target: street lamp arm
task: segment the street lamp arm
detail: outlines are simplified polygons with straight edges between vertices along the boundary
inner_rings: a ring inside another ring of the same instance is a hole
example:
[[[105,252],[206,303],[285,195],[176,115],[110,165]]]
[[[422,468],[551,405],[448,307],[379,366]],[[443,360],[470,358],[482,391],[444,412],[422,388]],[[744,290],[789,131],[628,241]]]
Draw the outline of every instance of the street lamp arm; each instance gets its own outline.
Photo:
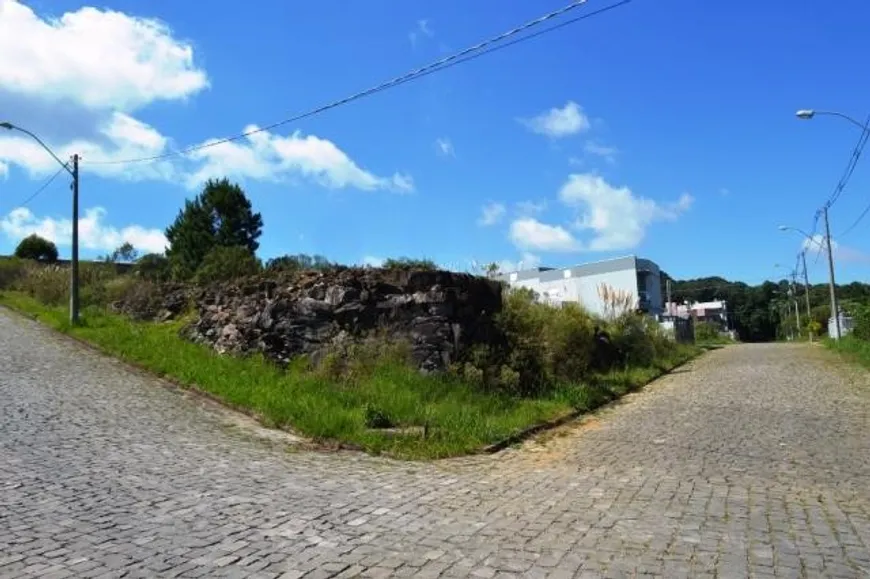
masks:
[[[795,227],[785,226],[781,226],[778,228],[782,231],[793,231],[798,233],[804,236],[808,240],[820,247],[821,249],[825,249],[825,245],[818,241],[815,237],[810,235],[803,230]]]
[[[800,110],[797,114],[800,119],[810,119],[817,115],[836,116],[846,120],[863,130],[870,130],[870,125],[862,123],[850,116],[836,111]]]
[[[67,163],[63,162],[38,136],[31,132],[18,126],[8,122],[0,122],[0,127],[10,130],[16,130],[29,136],[33,139],[58,162],[69,174],[74,175]]]

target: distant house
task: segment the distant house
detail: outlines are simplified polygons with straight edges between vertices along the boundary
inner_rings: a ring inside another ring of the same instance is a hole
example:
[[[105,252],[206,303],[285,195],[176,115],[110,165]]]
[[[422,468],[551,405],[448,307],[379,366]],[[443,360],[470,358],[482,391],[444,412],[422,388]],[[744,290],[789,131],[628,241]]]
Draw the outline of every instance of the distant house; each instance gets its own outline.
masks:
[[[707,302],[692,302],[681,304],[670,302],[665,303],[665,315],[670,317],[691,318],[697,322],[707,322],[714,323],[720,327],[723,331],[731,329],[728,310],[726,301],[722,300],[716,300]]]
[[[533,290],[541,301],[557,306],[567,302],[579,303],[592,313],[603,316],[606,312],[606,305],[602,295],[602,286],[628,296],[632,307],[652,315],[663,313],[660,270],[654,262],[633,256],[619,258],[562,268],[543,267],[500,273],[496,278],[512,287],[521,287]]]

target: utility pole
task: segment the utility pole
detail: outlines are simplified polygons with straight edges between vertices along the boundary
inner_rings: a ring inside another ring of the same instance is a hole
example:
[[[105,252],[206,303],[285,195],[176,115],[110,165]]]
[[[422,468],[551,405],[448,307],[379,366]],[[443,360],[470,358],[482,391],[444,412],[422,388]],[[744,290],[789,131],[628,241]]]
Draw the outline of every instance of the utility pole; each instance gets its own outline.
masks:
[[[794,303],[796,316],[797,334],[800,339],[801,333],[801,322],[799,308],[799,302],[797,292],[796,278],[797,274],[796,270],[791,271],[791,289],[792,295],[794,299]]]
[[[672,315],[671,296],[671,282],[670,278],[666,278],[666,289],[667,309],[668,315]]]
[[[830,282],[830,289],[831,311],[834,320],[836,335],[834,339],[840,339],[841,333],[839,314],[839,309],[836,294],[834,266],[833,258],[832,241],[830,232],[828,212],[828,204],[825,204],[823,209],[826,237]]]
[[[79,158],[78,154],[74,154],[72,158],[73,169],[72,170],[72,238],[71,261],[70,308],[70,323],[74,326],[78,324],[79,318],[79,237],[78,233],[79,221]]]
[[[803,273],[805,289],[806,313],[808,325],[808,329],[812,320],[809,290],[808,275],[805,256],[807,250],[802,250],[801,255],[803,269]],[[809,339],[811,343],[813,340],[813,333],[811,329],[809,331]]]

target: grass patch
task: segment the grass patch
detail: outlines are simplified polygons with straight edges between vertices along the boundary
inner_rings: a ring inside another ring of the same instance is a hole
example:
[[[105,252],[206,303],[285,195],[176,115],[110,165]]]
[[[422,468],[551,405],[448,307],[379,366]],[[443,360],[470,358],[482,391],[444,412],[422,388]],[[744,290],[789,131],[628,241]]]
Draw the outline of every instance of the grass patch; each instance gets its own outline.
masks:
[[[868,368],[870,368],[870,341],[862,340],[851,335],[847,335],[839,340],[825,339],[823,342],[827,348],[840,354],[845,358]]]
[[[177,335],[183,321],[160,324],[133,321],[94,307],[83,311],[81,326],[70,327],[66,306],[47,306],[20,292],[0,292],[0,303],[30,315],[53,328],[89,342],[109,354],[128,361],[187,386],[193,386],[216,397],[230,405],[254,413],[267,426],[291,429],[316,440],[349,444],[373,453],[384,453],[408,459],[437,458],[472,453],[524,431],[530,427],[574,412],[591,410],[642,385],[696,355],[701,350],[691,347],[677,347],[667,359],[650,368],[633,368],[596,377],[587,384],[561,384],[544,395],[524,398],[483,391],[453,376],[425,376],[396,361],[385,360],[374,364],[369,371],[349,383],[330,379],[297,364],[283,371],[257,355],[243,358],[218,355],[210,349],[185,341]]]

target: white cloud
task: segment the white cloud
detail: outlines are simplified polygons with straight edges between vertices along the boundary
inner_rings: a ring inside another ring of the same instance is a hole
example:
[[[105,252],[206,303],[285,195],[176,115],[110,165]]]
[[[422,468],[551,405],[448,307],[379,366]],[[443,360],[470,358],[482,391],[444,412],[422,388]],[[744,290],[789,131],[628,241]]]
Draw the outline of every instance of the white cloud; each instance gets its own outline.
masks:
[[[440,156],[446,156],[455,157],[455,151],[452,143],[450,139],[445,137],[436,139],[435,143],[436,151]]]
[[[831,240],[831,244],[832,252],[835,260],[847,263],[858,263],[865,264],[870,263],[870,255],[864,252],[854,248],[842,245],[835,240]],[[804,239],[802,243],[802,249],[808,252],[827,251],[827,241],[824,235],[816,234],[810,239]]]
[[[560,138],[576,134],[586,130],[590,127],[589,120],[583,112],[580,106],[575,101],[570,101],[562,108],[555,107],[530,119],[521,119],[522,123],[535,133],[543,134],[553,138]]]
[[[419,39],[424,36],[430,38],[434,37],[434,32],[430,26],[428,19],[421,19],[417,21],[416,26],[408,35],[410,42],[415,46]]]
[[[115,11],[84,7],[55,19],[41,18],[30,8],[15,0],[0,0],[0,74],[4,89],[13,93],[54,100],[70,99],[88,108],[130,110],[157,100],[173,100],[189,96],[207,87],[209,82],[204,71],[194,64],[192,45],[174,39],[171,29],[156,20],[134,17]]]
[[[5,179],[8,177],[9,169],[8,164],[4,163],[5,162],[0,161],[0,178]]]
[[[382,267],[385,262],[384,258],[373,256],[364,256],[361,261],[362,265],[373,267],[377,268]]]
[[[506,212],[506,208],[503,203],[491,202],[483,206],[480,218],[478,220],[478,225],[483,226],[492,226],[502,220]]]
[[[207,178],[224,176],[275,181],[296,176],[311,180],[325,187],[336,189],[349,187],[368,191],[381,189],[403,193],[413,191],[414,183],[410,176],[397,173],[388,177],[377,176],[361,168],[344,152],[331,141],[297,131],[286,137],[267,132],[261,132],[249,136],[243,141],[229,142],[192,152],[188,158],[203,162],[202,167],[187,176],[187,185],[192,188],[199,187]],[[244,132],[256,130],[256,126],[245,127]]]
[[[535,268],[541,265],[542,262],[539,256],[528,252],[524,252],[517,261],[507,260],[501,260],[495,263],[498,265],[499,273],[505,273]]]
[[[162,253],[168,244],[163,231],[158,229],[148,229],[135,224],[119,229],[104,223],[105,209],[97,207],[84,210],[84,217],[79,218],[79,236],[80,244],[84,249],[111,251],[125,242],[129,242],[138,250],[144,253]],[[59,245],[71,245],[72,221],[64,218],[57,219],[50,217],[37,218],[28,208],[16,208],[0,221],[0,228],[7,237],[16,241],[34,233]]]
[[[510,227],[509,235],[514,244],[521,249],[544,251],[574,251],[580,248],[578,242],[568,230],[560,226],[546,224],[528,216],[513,221]]]
[[[154,179],[173,180],[178,172],[170,162],[143,163],[131,165],[89,165],[88,161],[102,162],[133,157],[158,155],[165,151],[169,140],[152,127],[124,113],[114,111],[95,129],[108,145],[86,140],[77,140],[64,144],[48,143],[49,148],[65,162],[76,152],[81,156],[81,172],[90,172],[103,176],[129,180]],[[12,132],[6,137],[0,137],[0,158],[25,168],[32,177],[42,177],[55,171],[59,168],[56,160],[32,139],[17,132]]]
[[[614,164],[616,161],[616,156],[619,152],[616,147],[606,146],[593,141],[585,142],[584,151],[588,154],[594,155],[602,158],[610,164]]]
[[[599,176],[592,174],[572,174],[559,192],[559,199],[566,205],[577,208],[582,211],[577,220],[576,227],[581,230],[589,230],[593,232],[593,238],[586,244],[586,248],[593,251],[606,251],[632,249],[641,242],[649,225],[657,221],[673,221],[690,208],[694,200],[692,196],[685,193],[675,202],[662,205],[653,200],[635,196],[629,188],[612,186]]]
[[[158,180],[198,187],[205,178],[224,175],[274,181],[300,178],[332,188],[384,189],[402,192],[414,190],[413,178],[403,174],[381,177],[363,169],[331,141],[297,132],[285,137],[270,133],[160,161],[128,164],[100,164],[125,159],[158,156],[175,150],[170,139],[159,130],[131,115],[136,109],[156,101],[177,101],[186,99],[208,87],[207,74],[195,63],[193,46],[174,37],[171,29],[156,20],[136,17],[119,12],[86,7],[50,19],[15,0],[0,0],[0,101],[0,111],[10,121],[37,134],[64,161],[77,152],[81,157],[81,172],[123,180]],[[0,179],[15,165],[24,168],[32,178],[43,178],[59,169],[56,162],[36,142],[18,131],[0,131]],[[431,31],[427,24],[418,24],[421,30]]]

